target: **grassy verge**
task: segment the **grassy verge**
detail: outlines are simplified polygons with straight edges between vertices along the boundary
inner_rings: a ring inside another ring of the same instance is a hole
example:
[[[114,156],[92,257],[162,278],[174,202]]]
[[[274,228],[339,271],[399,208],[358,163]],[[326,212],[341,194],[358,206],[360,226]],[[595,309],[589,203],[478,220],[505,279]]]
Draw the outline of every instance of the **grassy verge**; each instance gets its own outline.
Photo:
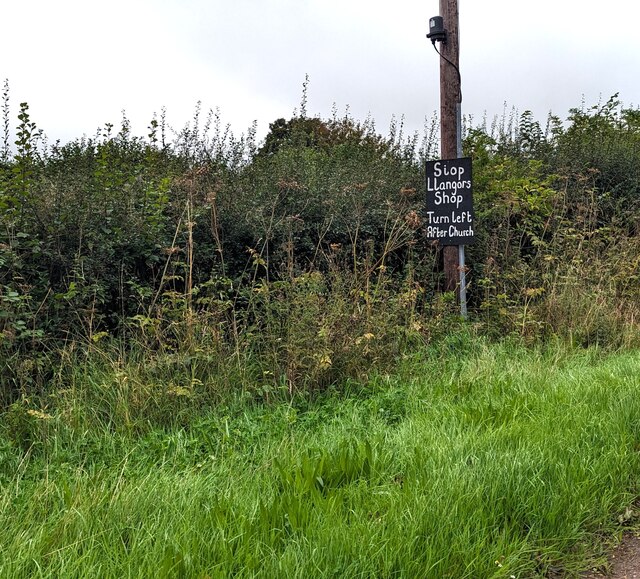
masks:
[[[353,385],[344,392],[260,406],[240,399],[194,413],[179,426],[134,433],[105,418],[102,429],[83,418],[92,411],[82,406],[82,396],[38,412],[13,410],[4,416],[0,440],[0,577],[25,577],[536,577],[555,567],[577,572],[602,535],[609,533],[638,493],[640,414],[640,354],[628,353],[604,356],[595,350],[567,352],[558,346],[541,351],[455,336],[406,358],[394,375],[379,374],[364,385]],[[97,388],[90,365],[78,380],[77,389]]]

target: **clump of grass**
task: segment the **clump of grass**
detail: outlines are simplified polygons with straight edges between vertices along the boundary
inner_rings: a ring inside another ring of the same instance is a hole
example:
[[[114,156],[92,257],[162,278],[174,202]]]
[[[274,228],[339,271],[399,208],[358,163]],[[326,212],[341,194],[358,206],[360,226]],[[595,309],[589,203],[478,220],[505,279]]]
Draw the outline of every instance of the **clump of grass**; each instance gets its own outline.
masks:
[[[510,342],[494,346],[461,333],[421,349],[405,359],[398,373],[379,374],[339,395],[328,393],[314,400],[297,395],[287,403],[248,405],[246,400],[230,399],[198,414],[182,425],[133,434],[106,421],[89,429],[75,422],[64,404],[29,413],[30,419],[48,423],[39,448],[17,449],[5,424],[0,441],[0,462],[5,491],[0,502],[1,548],[0,575],[13,577],[148,576],[366,576],[481,577],[538,576],[559,565],[572,572],[589,566],[600,536],[612,531],[638,491],[637,425],[640,359],[633,353],[604,356],[596,350],[571,351],[560,344],[543,350],[525,349]]]

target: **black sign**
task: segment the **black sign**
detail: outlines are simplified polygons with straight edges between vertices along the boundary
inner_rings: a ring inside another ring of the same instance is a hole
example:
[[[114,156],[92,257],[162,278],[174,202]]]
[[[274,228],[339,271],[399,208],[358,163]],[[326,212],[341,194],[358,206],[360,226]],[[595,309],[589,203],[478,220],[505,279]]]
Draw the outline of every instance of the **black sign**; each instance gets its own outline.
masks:
[[[472,196],[472,163],[471,158],[459,158],[448,160],[428,161],[426,165],[426,221],[427,237],[431,239],[437,239],[441,245],[462,245],[474,243],[474,218]]]

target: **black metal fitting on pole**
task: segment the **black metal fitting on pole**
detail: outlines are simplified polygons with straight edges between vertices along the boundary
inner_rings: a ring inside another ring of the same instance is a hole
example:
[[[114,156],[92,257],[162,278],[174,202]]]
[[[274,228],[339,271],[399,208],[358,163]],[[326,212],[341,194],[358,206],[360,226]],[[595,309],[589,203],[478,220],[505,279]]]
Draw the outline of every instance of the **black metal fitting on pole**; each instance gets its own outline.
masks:
[[[431,40],[435,46],[435,42],[441,42],[446,43],[447,33],[444,27],[444,20],[442,16],[435,16],[429,19],[429,32],[426,37]]]

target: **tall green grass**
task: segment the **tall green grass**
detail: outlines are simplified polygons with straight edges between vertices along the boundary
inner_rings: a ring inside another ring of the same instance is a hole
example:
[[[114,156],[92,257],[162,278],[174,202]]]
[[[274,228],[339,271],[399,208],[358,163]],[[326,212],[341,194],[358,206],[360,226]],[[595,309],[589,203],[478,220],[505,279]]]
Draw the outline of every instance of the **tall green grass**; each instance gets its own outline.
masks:
[[[458,333],[408,354],[393,374],[378,373],[364,384],[347,384],[340,394],[305,395],[266,405],[230,396],[211,407],[192,408],[171,426],[127,429],[125,413],[111,412],[105,402],[100,420],[80,392],[104,384],[105,370],[90,364],[77,370],[76,392],[44,408],[14,406],[4,417],[0,440],[0,577],[537,577],[559,567],[573,573],[591,564],[600,538],[611,534],[638,492],[640,413],[640,356],[636,353],[602,355],[598,350],[568,351],[558,344],[530,350],[508,342],[496,345]]]

